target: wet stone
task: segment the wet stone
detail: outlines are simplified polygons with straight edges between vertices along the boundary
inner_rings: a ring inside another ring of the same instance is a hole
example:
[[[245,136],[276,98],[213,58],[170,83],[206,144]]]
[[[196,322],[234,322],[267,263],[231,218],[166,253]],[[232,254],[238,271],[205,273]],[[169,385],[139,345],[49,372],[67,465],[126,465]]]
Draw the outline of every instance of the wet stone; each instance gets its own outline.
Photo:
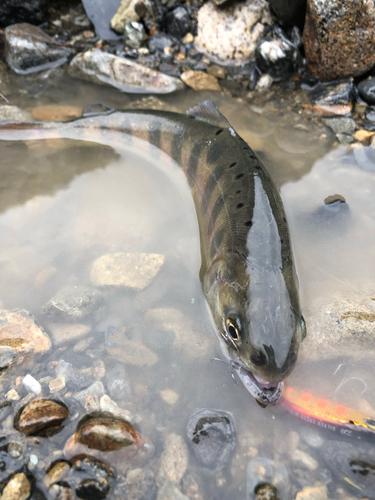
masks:
[[[343,118],[329,118],[324,120],[324,123],[336,134],[353,135],[356,129],[356,122],[351,118],[347,118],[341,117]]]
[[[1,499],[4,500],[25,500],[29,498],[31,490],[31,485],[26,475],[24,472],[13,475],[8,482],[2,492]]]
[[[14,311],[0,310],[0,368],[6,368],[22,356],[29,353],[41,354],[50,350],[51,346],[51,341],[46,333],[37,323],[33,315],[25,310],[16,310]]]
[[[256,489],[255,494],[255,500],[279,500],[279,496],[276,487],[271,484],[267,483],[259,485]]]
[[[77,497],[86,500],[99,500],[104,499],[107,495],[110,489],[108,484],[104,484],[94,479],[83,479],[76,488],[76,493]]]
[[[218,410],[204,409],[193,414],[190,418],[187,427],[187,437],[190,445],[193,450],[199,465],[208,469],[216,472],[222,469],[228,462],[235,448],[237,442],[236,433],[232,414]]]
[[[124,365],[118,364],[111,369],[106,372],[105,379],[105,383],[108,390],[110,396],[120,401],[129,401],[131,398],[131,389],[129,380]]]
[[[49,399],[34,399],[20,410],[16,416],[14,422],[14,427],[21,432],[28,436],[51,436],[62,430],[62,424],[69,415],[68,408],[62,403]]]
[[[141,253],[137,254],[125,253],[106,254],[95,260],[92,266],[90,274],[92,284],[96,286],[117,286],[137,290],[141,290],[148,286],[158,273],[164,262],[164,256],[159,254],[151,254]]]
[[[257,497],[255,496],[259,488],[263,485],[268,484],[272,486],[276,489],[278,496],[274,499],[285,500],[289,499],[289,479],[287,470],[284,465],[285,464],[274,462],[273,460],[265,458],[255,458],[249,461],[247,468],[246,500],[260,500],[260,498],[265,499],[268,497]],[[269,492],[273,494],[272,488],[268,488]],[[263,492],[261,489],[259,493]],[[272,500],[274,500],[271,495]]]
[[[127,471],[125,485],[122,490],[125,494],[125,498],[131,500],[150,500],[155,499],[156,486],[153,471],[147,468],[143,469],[138,468]]]
[[[202,71],[189,70],[181,74],[181,79],[183,82],[194,90],[198,91],[203,90],[207,90],[220,91],[221,89],[219,84],[216,78]]]
[[[280,30],[281,36],[274,35],[273,37],[268,36],[262,39],[257,45],[255,53],[257,64],[263,73],[269,74],[273,79],[275,81],[283,80],[287,78],[296,71],[299,53],[298,49],[287,39],[284,33]]]
[[[75,500],[75,496],[74,493],[69,486],[62,484],[53,484],[49,490],[49,494],[53,500]]]
[[[296,500],[328,500],[327,489],[327,487],[323,484],[321,483],[314,486],[307,486],[301,491],[297,493]]]
[[[76,322],[86,318],[95,312],[101,304],[103,299],[101,293],[95,288],[83,286],[66,286],[59,291],[52,299],[47,302],[43,308],[43,313],[47,316],[65,320],[72,322]],[[76,332],[73,327],[73,334],[78,332]],[[69,337],[69,331],[66,330],[68,335]],[[61,329],[59,333],[61,334]]]
[[[140,19],[139,15],[136,11],[137,0],[121,0],[120,6],[119,6],[117,11],[113,17],[110,24],[111,28],[118,33],[123,33],[126,23],[130,21],[139,21]]]
[[[132,48],[140,48],[146,36],[144,27],[142,23],[134,21],[131,21],[125,24],[124,35],[125,45],[126,45]]]
[[[134,62],[129,59],[122,58],[96,49],[92,49],[74,57],[69,66],[69,74],[74,77],[84,79],[100,85],[108,85],[125,92],[142,93],[150,93],[163,94],[172,92],[183,89],[184,85],[179,79],[163,74]]]
[[[76,433],[76,441],[90,448],[102,451],[114,451],[137,444],[140,438],[134,428],[126,421],[118,418],[114,418],[111,414],[104,413],[97,415],[84,417],[79,424]]]
[[[33,377],[29,374],[27,374],[22,380],[22,382],[26,390],[33,393],[38,394],[42,391],[42,388],[39,382]]]
[[[165,17],[165,21],[166,28],[168,33],[177,38],[181,38],[189,32],[191,25],[190,21],[190,17],[186,9],[181,6],[177,7]]]
[[[341,115],[345,115],[350,114],[352,107],[352,101],[356,95],[356,90],[352,81],[348,80],[343,82],[317,85],[307,94],[315,106],[315,112],[324,116]]]
[[[89,325],[79,324],[50,323],[47,326],[50,332],[55,345],[59,346],[70,342],[71,341],[80,339],[86,336],[91,332],[91,328]]]
[[[65,461],[60,461],[54,464],[47,472],[43,480],[43,483],[48,490],[52,485],[56,483],[61,481],[69,474],[71,466],[70,466],[69,462]]]
[[[105,393],[104,387],[101,381],[97,381],[95,382],[85,389],[79,392],[74,395],[74,399],[75,399],[83,405],[84,405],[87,398],[91,396],[96,396],[100,399]]]
[[[310,471],[314,471],[319,467],[319,463],[312,457],[307,453],[301,450],[297,449],[291,454],[291,459],[299,466],[305,468],[306,468]]]
[[[43,0],[2,0],[0,3],[0,27],[6,27],[13,24],[23,22],[27,22],[35,24],[39,24],[44,21],[45,21],[48,14],[48,3]]]
[[[11,25],[5,29],[5,54],[6,60],[12,70],[19,74],[24,75],[58,66],[66,62],[71,52],[69,48],[52,46],[53,39],[46,34],[38,27],[25,23]]]
[[[159,486],[168,482],[175,484],[179,484],[187,469],[188,465],[188,458],[189,458],[187,446],[182,436],[172,433],[165,439],[164,449],[160,458],[160,465],[158,473],[156,477],[156,481]]]
[[[363,100],[370,104],[375,104],[375,77],[371,77],[371,78],[364,80],[358,84],[357,88],[360,96]]]

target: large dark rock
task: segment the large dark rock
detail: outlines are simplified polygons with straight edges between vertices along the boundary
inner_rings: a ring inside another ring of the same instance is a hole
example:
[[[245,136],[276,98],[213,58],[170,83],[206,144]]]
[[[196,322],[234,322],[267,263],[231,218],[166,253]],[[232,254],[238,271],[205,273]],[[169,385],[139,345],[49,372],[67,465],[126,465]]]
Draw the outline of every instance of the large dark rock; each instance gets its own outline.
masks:
[[[46,19],[49,0],[1,0],[0,5],[0,27],[5,27],[15,23],[26,22],[37,24],[42,22]]]
[[[373,1],[343,0],[331,1],[307,0],[306,22],[303,35],[306,58],[308,67],[312,74],[326,81],[353,76],[358,76],[370,70],[375,65],[375,6]]]
[[[375,104],[375,77],[372,77],[368,79],[363,81],[358,84],[358,91],[361,98],[365,101],[370,104]]]
[[[283,23],[288,26],[297,26],[302,27],[304,23],[306,8],[306,0],[268,0],[271,7],[274,12],[278,18]]]
[[[287,38],[281,29],[280,29],[271,36],[268,36],[260,40],[257,46],[255,53],[257,65],[262,71],[262,72],[270,75],[274,81],[279,81],[287,78],[297,70],[299,54],[298,48]]]
[[[167,15],[165,21],[167,30],[172,36],[179,37],[183,37],[190,29],[191,22],[190,21],[190,17],[188,13],[185,8],[181,7],[177,7],[171,12]]]

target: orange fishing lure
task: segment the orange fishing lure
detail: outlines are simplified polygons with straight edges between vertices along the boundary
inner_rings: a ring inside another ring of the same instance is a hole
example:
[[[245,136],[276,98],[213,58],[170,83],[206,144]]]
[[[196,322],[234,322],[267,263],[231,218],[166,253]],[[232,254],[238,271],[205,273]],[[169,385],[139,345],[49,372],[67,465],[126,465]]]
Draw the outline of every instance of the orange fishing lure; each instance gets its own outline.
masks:
[[[305,391],[289,386],[284,389],[283,395],[279,402],[288,412],[304,421],[330,431],[338,433],[344,436],[351,437],[358,436],[358,432],[362,432],[371,433],[375,438],[375,417],[371,417],[365,413],[328,399],[317,396]]]

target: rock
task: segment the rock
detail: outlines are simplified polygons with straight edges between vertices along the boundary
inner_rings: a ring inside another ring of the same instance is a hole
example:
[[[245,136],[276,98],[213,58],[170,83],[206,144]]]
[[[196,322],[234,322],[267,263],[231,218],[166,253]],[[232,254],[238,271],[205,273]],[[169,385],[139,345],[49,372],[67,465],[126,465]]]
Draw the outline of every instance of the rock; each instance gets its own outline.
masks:
[[[340,115],[350,115],[352,108],[352,100],[355,98],[356,92],[354,84],[349,80],[343,82],[326,84],[318,84],[307,94],[315,106],[315,113],[325,116]]]
[[[6,105],[0,105],[0,122],[9,122],[13,121],[28,122],[33,121],[33,116],[28,112],[21,109],[16,106]]]
[[[48,399],[34,399],[20,410],[16,416],[14,422],[14,427],[21,432],[28,436],[50,436],[62,430],[62,424],[69,415],[68,408],[63,403]]]
[[[291,455],[291,459],[297,464],[301,467],[307,468],[310,471],[314,471],[319,467],[319,463],[312,457],[308,454],[302,450],[296,449]]]
[[[19,74],[23,75],[44,70],[58,66],[66,62],[71,52],[70,48],[53,46],[54,40],[46,34],[39,28],[26,23],[11,25],[5,29],[5,57],[8,64],[12,70]]]
[[[23,22],[28,22],[34,24],[39,24],[46,20],[48,13],[49,2],[42,0],[2,0],[0,3],[0,27],[6,27],[13,24]]]
[[[283,23],[288,26],[297,26],[302,27],[304,23],[305,19],[306,5],[306,0],[268,0],[269,4],[279,20]]]
[[[22,380],[22,382],[25,388],[28,392],[32,392],[36,394],[41,394],[39,393],[43,390],[39,382],[33,377],[29,374],[27,374]]]
[[[360,97],[365,101],[370,104],[375,104],[375,78],[374,76],[360,82],[357,87]]]
[[[250,460],[247,467],[246,500],[254,500],[254,492],[263,484],[267,483],[273,486],[277,491],[279,500],[289,500],[289,479],[287,470],[284,465],[285,464],[274,462],[273,460],[265,458],[255,458]]]
[[[78,106],[62,105],[52,104],[50,105],[43,105],[35,107],[31,111],[33,116],[36,120],[47,121],[69,121],[80,117],[82,113],[82,109]],[[39,273],[35,279],[35,283],[40,286],[49,279],[55,274],[57,270],[55,267],[52,266],[48,268],[43,270]]]
[[[105,378],[105,382],[109,392],[110,396],[114,398],[119,401],[129,401],[131,398],[131,389],[129,380],[125,368],[122,364],[118,364],[106,372]]]
[[[8,310],[0,310],[0,368],[6,368],[26,354],[41,354],[49,351],[52,345],[51,341],[46,333],[37,323],[35,318],[28,312],[24,310],[6,311]]]
[[[197,71],[189,70],[181,74],[181,80],[187,85],[197,91],[202,90],[209,90],[220,91],[221,89],[216,78],[202,71]]]
[[[355,140],[364,143],[368,143],[370,139],[375,133],[374,131],[369,131],[362,129],[357,131],[356,132],[353,137],[354,139]]]
[[[130,21],[139,21],[140,18],[135,9],[136,4],[138,0],[121,0],[121,3],[116,13],[113,17],[110,24],[111,28],[118,33],[123,33],[125,28],[126,23]]]
[[[74,395],[74,398],[84,406],[87,397],[93,396],[97,396],[100,399],[105,393],[104,387],[101,381],[96,381],[86,389],[79,392]]]
[[[129,423],[122,419],[113,417],[110,413],[99,413],[86,416],[82,419],[78,425],[75,437],[76,442],[84,445],[91,449],[108,452],[118,450],[125,447],[135,447],[139,445],[140,440],[140,436]]]
[[[118,417],[125,420],[130,423],[133,419],[131,413],[127,410],[124,409],[120,407],[113,401],[111,399],[108,395],[105,395],[100,398],[100,411],[103,412],[107,412],[112,414],[113,416]]]
[[[240,64],[244,61],[254,58],[256,45],[265,32],[265,24],[272,25],[272,20],[269,9],[268,3],[264,0],[246,0],[245,2],[237,3],[232,3],[224,8],[218,8],[210,2],[205,3],[199,11],[197,16],[198,26],[198,33],[195,39],[195,45],[199,51],[203,52],[214,61],[218,63],[229,63]]]
[[[222,469],[228,462],[235,448],[237,441],[236,432],[232,415],[227,412],[217,410],[203,409],[195,413],[191,416],[187,425],[187,437],[190,445],[200,466],[215,472],[215,473]]]
[[[83,499],[87,500],[96,499],[104,499],[107,495],[109,491],[109,485],[105,482],[104,484],[94,479],[85,479],[80,482],[76,488],[76,493],[77,497]]]
[[[304,487],[303,490],[297,493],[296,500],[328,500],[327,492],[327,488],[324,484],[320,483],[315,486],[310,487],[308,486]]]
[[[326,198],[323,205],[317,208],[311,215],[311,221],[320,227],[318,230],[323,237],[328,237],[329,235],[341,233],[347,229],[351,220],[351,211],[345,199],[339,195],[333,195]]]
[[[343,136],[349,136],[351,137],[354,133],[356,129],[356,122],[351,118],[346,118],[329,118],[324,120],[325,124],[340,138]]]
[[[207,73],[211,76],[215,77],[217,79],[223,79],[226,77],[226,73],[225,69],[217,65],[212,65],[207,69]]]
[[[164,449],[160,457],[160,464],[158,473],[156,477],[156,483],[160,486],[166,482],[170,482],[177,485],[180,482],[186,471],[188,466],[188,450],[183,438],[179,435],[172,433],[165,438]]]
[[[164,262],[164,256],[159,254],[134,253],[115,253],[105,255],[95,260],[91,269],[90,276],[92,284],[96,286],[117,286],[137,290],[141,290],[147,287],[159,272]]]
[[[157,50],[158,52],[165,53],[165,49],[169,47],[173,47],[175,45],[175,41],[169,36],[168,36],[163,33],[157,33],[149,38],[149,51],[153,51]]]
[[[163,400],[168,404],[172,406],[176,404],[179,398],[179,394],[178,394],[174,391],[170,389],[167,389],[162,391],[161,390],[160,394]]]
[[[73,58],[68,69],[71,76],[84,79],[102,85],[108,85],[125,92],[142,93],[150,93],[163,94],[183,89],[184,85],[179,79],[160,73],[127,59],[110,54],[97,49],[93,49],[83,53],[79,54]]]
[[[375,6],[373,2],[369,1],[358,2],[358,0],[338,0],[334,2],[324,2],[320,0],[307,0],[306,20],[303,34],[304,46],[308,68],[312,74],[323,80],[327,81],[350,76],[359,76],[372,68],[375,63],[375,52],[373,48],[375,41]],[[357,54],[361,54],[360,59]]]
[[[27,500],[30,496],[31,490],[31,486],[26,474],[22,472],[23,473],[17,473],[11,477],[9,481],[6,485],[2,492],[1,499],[4,500]]]
[[[81,475],[83,478],[78,484],[75,491],[78,498],[90,500],[103,499],[106,497],[110,490],[114,477],[114,470],[103,462],[92,457],[77,457],[72,460],[72,471],[74,471],[74,476],[79,479]]]
[[[264,483],[259,485],[256,489],[255,494],[255,500],[279,500],[279,496],[277,490],[272,484],[268,483]]]
[[[106,40],[119,39],[118,35],[110,29],[110,21],[116,13],[120,4],[120,0],[81,0],[88,17],[94,26],[96,34],[102,39]]]
[[[170,12],[166,15],[164,20],[166,27],[167,32],[173,36],[177,38],[181,38],[189,32],[191,25],[190,17],[187,11],[184,7],[179,6],[175,8],[172,12]]]
[[[125,44],[126,45],[132,48],[139,48],[142,44],[146,37],[145,30],[143,24],[139,22],[133,21],[129,21],[125,26],[124,32],[124,36]]]
[[[175,333],[174,337],[170,336],[173,340],[173,347],[184,352],[186,356],[194,359],[206,356],[209,350],[210,344],[210,340],[208,336],[204,336],[197,334],[194,327],[189,319],[182,314],[179,310],[171,308],[155,308],[148,311],[146,315],[150,322],[150,331],[158,332],[162,331]]]
[[[69,486],[65,486],[64,484],[55,484],[50,487],[49,494],[50,494],[52,499],[55,500],[75,500],[76,498],[73,492]]]
[[[128,470],[126,475],[125,498],[132,500],[150,500],[156,498],[155,493],[156,488],[153,471],[149,469],[144,469],[139,468],[135,469]]]
[[[5,396],[8,400],[13,401],[11,400],[16,401],[20,399],[20,397],[17,391],[13,389],[12,389],[8,391]]]
[[[159,489],[158,491],[157,500],[189,500],[189,497],[181,493],[181,492],[177,487],[176,485],[169,481],[166,481]]]
[[[44,305],[43,312],[45,315],[71,322],[77,322],[88,317],[91,314],[97,311],[98,307],[101,305],[103,298],[100,292],[95,288],[83,286],[67,286],[59,290],[57,294]],[[65,332],[69,336],[70,332],[76,333],[74,328]],[[82,325],[77,329],[82,331]],[[61,328],[59,332],[61,334]]]
[[[65,383],[65,379],[64,377],[60,377],[55,379],[50,380],[49,385],[50,393],[52,394],[56,393],[65,388],[66,384]]]
[[[278,33],[261,39],[257,45],[255,55],[257,64],[263,73],[270,75],[274,81],[278,81],[286,79],[297,70],[297,66],[299,54],[298,50],[279,28]]]
[[[123,335],[121,339],[119,339],[116,345],[112,348],[107,347],[107,352],[109,356],[119,361],[137,366],[152,366],[159,361],[156,354],[140,342],[131,340]]]
[[[70,463],[64,460],[65,461],[59,461],[53,464],[51,469],[50,467],[43,480],[43,483],[48,490],[53,484],[54,484],[63,480],[69,473],[71,468]]]
[[[83,338],[91,332],[91,328],[89,325],[79,324],[50,323],[46,325],[51,334],[54,344],[58,346],[71,342],[73,340],[77,340]]]
[[[273,81],[272,77],[270,75],[266,74],[264,75],[262,75],[258,80],[256,85],[256,89],[260,91],[265,91],[271,88]]]

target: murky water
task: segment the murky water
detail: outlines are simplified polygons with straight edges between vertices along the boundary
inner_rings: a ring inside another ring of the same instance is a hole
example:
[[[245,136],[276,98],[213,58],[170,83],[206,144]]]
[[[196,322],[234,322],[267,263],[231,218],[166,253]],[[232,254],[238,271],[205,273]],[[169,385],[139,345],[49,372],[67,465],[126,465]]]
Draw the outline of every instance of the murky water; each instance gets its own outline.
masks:
[[[0,141],[0,305],[5,309],[27,309],[49,333],[51,324],[42,307],[63,287],[89,286],[91,265],[99,256],[119,252],[141,252],[165,255],[165,264],[150,286],[139,292],[104,288],[102,306],[82,322],[92,329],[86,337],[58,343],[35,364],[26,361],[3,372],[1,381],[2,397],[14,387],[22,398],[29,398],[19,379],[29,373],[42,384],[42,396],[63,400],[72,412],[62,432],[49,438],[25,438],[13,429],[11,417],[3,418],[1,432],[7,441],[20,441],[24,450],[21,458],[9,460],[1,471],[0,480],[29,462],[31,453],[38,456],[38,463],[31,468],[40,488],[47,468],[52,462],[62,457],[65,441],[74,434],[79,419],[91,410],[99,410],[97,401],[85,407],[74,399],[74,390],[63,389],[51,396],[48,384],[60,359],[72,364],[73,369],[105,384],[104,369],[99,375],[93,368],[103,361],[107,375],[114,366],[123,365],[130,388],[128,397],[111,397],[119,406],[131,412],[138,430],[155,445],[155,456],[138,463],[119,455],[109,460],[116,470],[117,479],[106,498],[154,498],[151,493],[129,493],[128,469],[145,468],[158,476],[159,459],[168,436],[173,433],[185,438],[188,419],[200,407],[232,412],[239,441],[229,462],[219,471],[211,474],[200,467],[189,445],[189,465],[180,488],[193,499],[246,499],[247,462],[258,457],[284,464],[289,476],[289,492],[281,498],[294,499],[297,492],[320,481],[327,485],[330,499],[343,500],[351,496],[375,498],[375,479],[370,468],[358,477],[350,465],[353,445],[359,461],[370,462],[367,438],[349,440],[298,420],[280,407],[261,409],[243,387],[232,378],[228,365],[212,360],[220,355],[198,279],[200,261],[198,227],[188,187],[182,176],[148,154],[126,146],[116,136],[103,145],[77,136],[77,140],[64,139]],[[369,417],[375,417],[375,348],[366,327],[373,328],[373,317],[368,315],[363,332],[348,338],[345,332],[331,340],[329,327],[319,336],[319,315],[346,300],[343,311],[358,311],[358,303],[375,300],[375,152],[370,148],[336,147],[328,130],[304,116],[273,105],[253,106],[222,96],[215,101],[241,136],[258,152],[280,189],[288,217],[299,277],[303,309],[311,336],[306,339],[296,371],[290,376],[286,385],[366,411]],[[78,106],[99,101],[125,109],[132,99],[114,91],[80,83],[54,96],[53,102]],[[116,354],[108,341],[108,326],[115,327],[129,339],[140,342],[158,357],[153,366],[133,361],[121,364],[121,352]],[[181,111],[210,96],[191,92],[183,96],[169,96],[165,102]],[[336,193],[346,198],[348,209],[329,214],[323,200]],[[35,101],[25,97],[25,107],[35,107]]]

